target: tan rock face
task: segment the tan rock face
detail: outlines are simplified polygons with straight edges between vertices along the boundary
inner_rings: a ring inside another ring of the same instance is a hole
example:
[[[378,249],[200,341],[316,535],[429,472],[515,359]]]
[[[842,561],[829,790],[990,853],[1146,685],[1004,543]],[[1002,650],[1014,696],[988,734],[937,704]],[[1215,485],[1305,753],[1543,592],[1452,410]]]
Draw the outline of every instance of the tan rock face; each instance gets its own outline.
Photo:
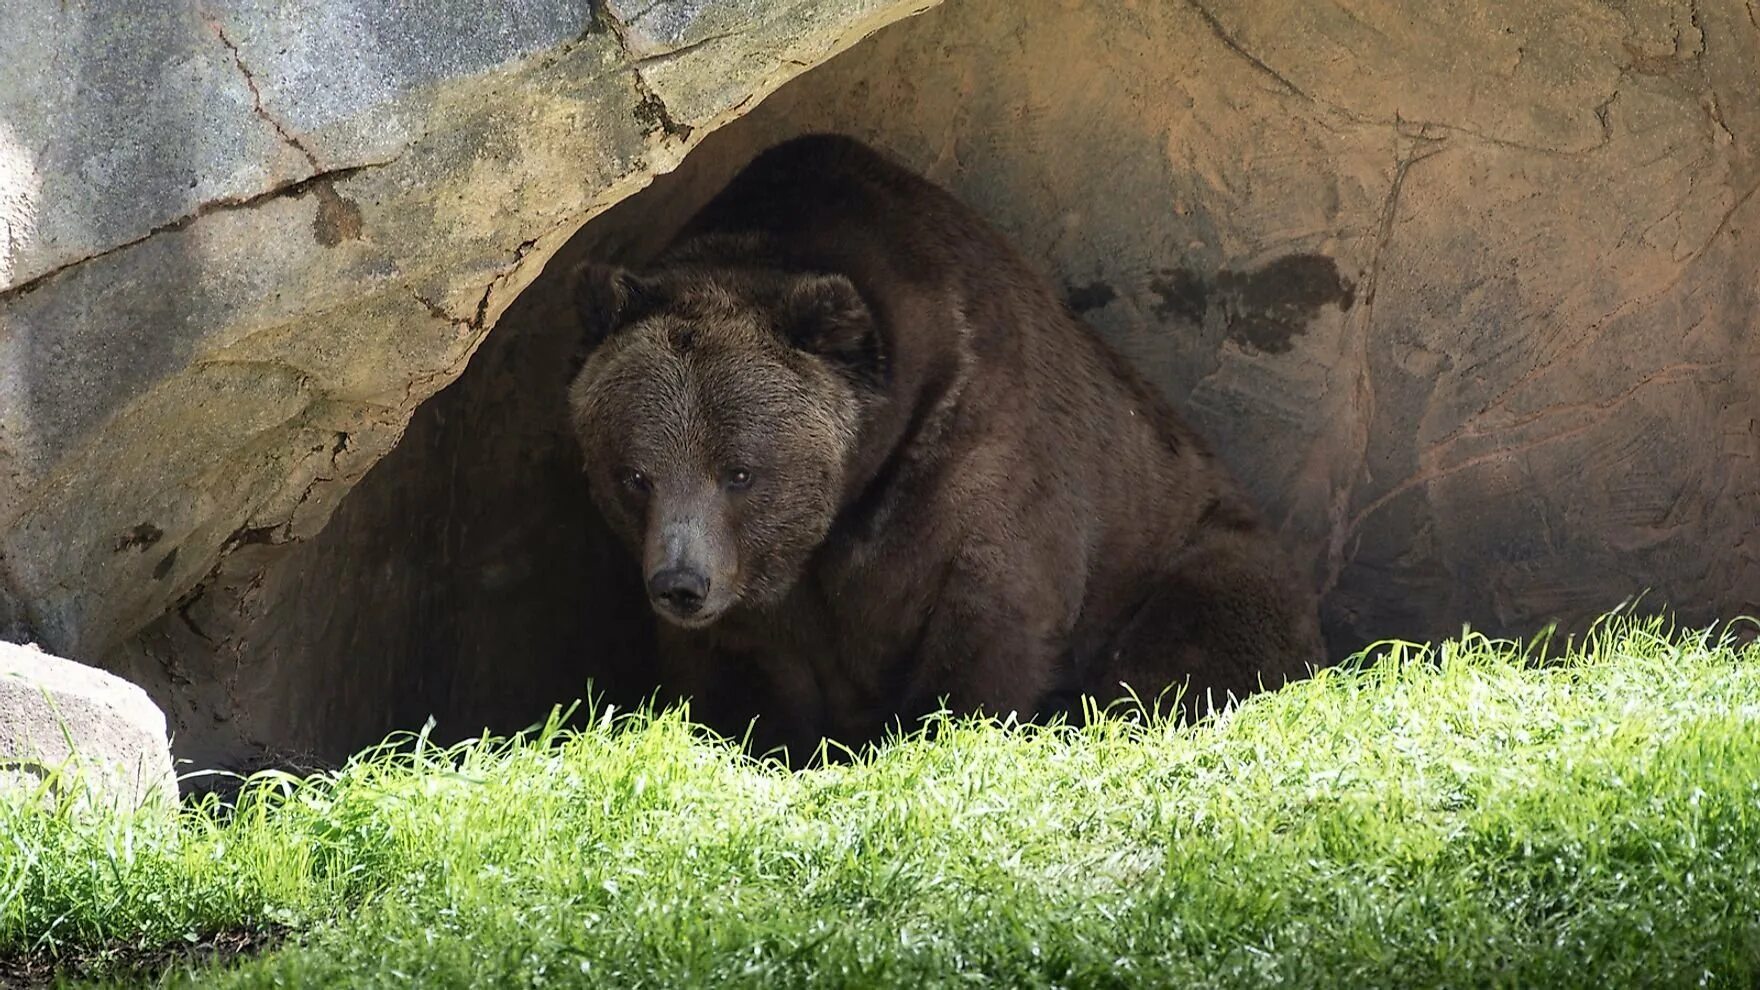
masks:
[[[235,760],[253,752],[334,754],[434,712],[461,734],[487,721],[515,729],[587,680],[634,696],[643,678],[643,606],[586,508],[559,404],[569,320],[550,254],[641,257],[758,148],[803,130],[842,130],[886,146],[968,200],[1067,289],[1067,297],[1201,426],[1262,501],[1325,594],[1325,619],[1338,652],[1384,636],[1430,637],[1474,626],[1518,634],[1556,617],[1576,626],[1643,589],[1696,622],[1760,608],[1760,196],[1760,26],[1743,0],[1631,5],[1564,0],[1419,9],[1391,0],[1320,6],[1248,0],[1096,4],[954,1],[894,25],[759,102],[752,94],[912,6],[812,4],[610,4],[614,28],[432,89],[413,126],[291,127],[321,163],[380,161],[246,208],[224,208],[4,296],[8,569],[29,620],[81,643],[107,643],[176,606],[107,659],[165,697],[191,755]],[[233,37],[270,116],[310,112],[293,75],[261,69],[243,31]],[[255,155],[260,172],[298,183],[303,159]],[[400,429],[419,401],[454,375],[492,325],[467,374]],[[701,138],[677,171],[635,190]],[[566,244],[582,219],[621,199]]]
[[[1576,625],[1646,588],[1696,621],[1760,609],[1760,250],[1760,25],[1743,2],[1635,5],[1553,2],[1418,9],[1393,1],[1331,5],[1192,1],[1117,5],[1098,17],[1089,6],[956,3],[888,33],[790,87],[728,133],[727,158],[793,129],[840,126],[890,146],[977,205],[1069,289],[1069,301],[1153,375],[1214,439],[1312,567],[1335,649],[1385,636],[1445,636],[1466,622],[1498,632],[1528,632],[1555,616]]]

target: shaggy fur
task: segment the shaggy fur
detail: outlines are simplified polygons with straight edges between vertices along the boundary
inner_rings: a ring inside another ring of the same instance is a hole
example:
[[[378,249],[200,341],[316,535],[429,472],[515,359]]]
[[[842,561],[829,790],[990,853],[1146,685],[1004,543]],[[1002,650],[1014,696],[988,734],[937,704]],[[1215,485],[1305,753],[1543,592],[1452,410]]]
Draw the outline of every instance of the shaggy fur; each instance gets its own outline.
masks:
[[[708,723],[738,735],[756,715],[755,744],[811,748],[824,736],[855,745],[937,708],[1025,717],[1067,710],[1076,695],[1153,697],[1185,687],[1188,714],[1210,693],[1241,695],[1304,674],[1322,659],[1314,603],[1235,482],[1161,397],[1075,317],[999,236],[949,194],[851,139],[816,135],[779,145],[751,162],[644,273],[587,265],[578,280],[588,356],[569,393],[596,504],[641,558],[664,623],[662,677]]]

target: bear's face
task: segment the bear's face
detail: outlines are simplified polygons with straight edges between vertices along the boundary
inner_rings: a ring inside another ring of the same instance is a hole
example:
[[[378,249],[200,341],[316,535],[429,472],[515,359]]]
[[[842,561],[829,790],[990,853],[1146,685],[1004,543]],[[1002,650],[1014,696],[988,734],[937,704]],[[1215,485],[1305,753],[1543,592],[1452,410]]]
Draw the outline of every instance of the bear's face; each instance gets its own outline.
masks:
[[[585,454],[592,497],[614,529],[640,558],[652,603],[663,619],[690,628],[707,626],[736,605],[764,605],[784,596],[832,525],[841,501],[846,469],[880,370],[874,324],[856,289],[842,276],[736,273],[671,273],[649,280],[617,269],[589,266],[581,271],[578,292],[589,355],[569,391],[572,420]]]

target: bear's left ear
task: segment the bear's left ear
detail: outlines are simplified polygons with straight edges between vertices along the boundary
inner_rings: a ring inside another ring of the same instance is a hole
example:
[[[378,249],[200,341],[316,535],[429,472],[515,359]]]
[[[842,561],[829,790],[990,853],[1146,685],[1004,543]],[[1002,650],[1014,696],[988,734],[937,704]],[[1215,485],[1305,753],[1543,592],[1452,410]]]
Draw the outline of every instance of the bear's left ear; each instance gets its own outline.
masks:
[[[589,351],[602,343],[617,330],[639,319],[660,305],[658,286],[624,268],[587,261],[578,266],[573,273],[576,311],[580,319],[585,347]]]
[[[572,271],[574,303],[580,330],[569,356],[567,371],[568,380],[572,382],[592,352],[619,329],[639,319],[660,305],[658,287],[624,268],[586,261]]]
[[[864,381],[878,382],[884,378],[884,358],[873,314],[851,281],[841,274],[813,274],[796,279],[784,292],[781,307],[782,328],[791,343],[799,349],[825,357]]]

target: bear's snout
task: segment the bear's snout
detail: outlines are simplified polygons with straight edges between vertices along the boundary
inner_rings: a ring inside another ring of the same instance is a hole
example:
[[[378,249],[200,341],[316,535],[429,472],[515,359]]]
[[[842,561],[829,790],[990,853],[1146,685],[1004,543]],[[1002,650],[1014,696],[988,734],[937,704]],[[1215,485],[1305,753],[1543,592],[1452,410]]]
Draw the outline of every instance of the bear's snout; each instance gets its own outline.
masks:
[[[670,567],[657,572],[649,579],[648,586],[651,598],[656,608],[667,611],[681,618],[693,616],[701,610],[709,591],[710,580],[706,575],[686,567]]]
[[[644,560],[647,588],[652,606],[661,618],[688,629],[712,624],[731,603],[737,592],[735,558],[725,523],[711,499],[670,499],[656,507],[657,521],[648,534]]]

